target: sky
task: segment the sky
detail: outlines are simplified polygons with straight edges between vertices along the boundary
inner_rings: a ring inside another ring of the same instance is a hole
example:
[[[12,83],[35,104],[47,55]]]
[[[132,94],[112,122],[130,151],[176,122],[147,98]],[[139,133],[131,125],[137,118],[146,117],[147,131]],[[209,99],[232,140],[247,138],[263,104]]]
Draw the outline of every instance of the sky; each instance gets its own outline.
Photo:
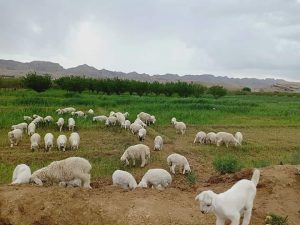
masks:
[[[182,75],[191,74],[210,74],[233,77],[280,78],[293,81],[300,81],[300,0],[123,0],[26,0],[0,0],[0,58],[26,62],[39,60],[56,62],[67,68],[83,64],[115,71],[147,73],[152,75],[170,73]]]

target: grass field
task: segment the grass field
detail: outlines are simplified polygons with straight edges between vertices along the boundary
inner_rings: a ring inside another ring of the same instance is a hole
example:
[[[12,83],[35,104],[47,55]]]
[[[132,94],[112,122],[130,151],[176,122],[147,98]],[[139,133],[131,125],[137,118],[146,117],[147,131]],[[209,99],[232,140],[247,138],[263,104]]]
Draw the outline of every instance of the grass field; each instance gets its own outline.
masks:
[[[216,100],[209,96],[198,98],[185,98],[158,96],[147,96],[113,95],[109,96],[90,93],[75,94],[57,90],[49,90],[41,94],[28,90],[8,91],[0,90],[0,183],[9,183],[14,167],[20,163],[27,163],[34,170],[43,166],[54,160],[58,160],[71,156],[84,156],[93,164],[92,175],[93,179],[110,176],[115,169],[125,168],[119,161],[121,154],[128,146],[138,143],[137,137],[128,132],[117,127],[106,127],[100,123],[93,123],[91,118],[83,119],[76,119],[77,130],[81,137],[81,145],[79,151],[60,152],[56,149],[50,152],[31,152],[29,138],[25,135],[19,147],[10,148],[7,133],[12,125],[22,122],[24,115],[38,114],[42,116],[51,115],[57,120],[58,116],[54,111],[59,108],[72,106],[79,110],[86,111],[90,108],[94,109],[96,115],[107,115],[111,111],[130,112],[129,120],[133,121],[138,113],[142,111],[155,115],[157,120],[156,124],[147,129],[147,136],[145,142],[152,150],[154,137],[159,134],[163,136],[165,144],[163,151],[152,153],[150,165],[143,169],[131,167],[127,169],[141,176],[146,169],[157,167],[167,168],[166,157],[172,152],[177,152],[186,155],[200,181],[202,172],[212,172],[212,160],[221,155],[229,154],[237,158],[241,167],[261,167],[274,164],[285,163],[300,163],[300,97],[277,96],[231,95]],[[232,132],[241,131],[244,135],[245,142],[241,148],[227,147],[218,147],[210,145],[198,145],[192,144],[196,132],[201,130],[206,132],[213,131],[225,131]],[[184,121],[187,125],[187,133],[183,136],[176,134],[170,123],[170,119],[175,116],[180,121]],[[42,136],[49,131],[53,133],[56,138],[59,134],[57,127],[54,124],[38,128],[37,132]],[[70,132],[64,129],[65,134],[69,137]],[[69,115],[63,116],[66,120]]]

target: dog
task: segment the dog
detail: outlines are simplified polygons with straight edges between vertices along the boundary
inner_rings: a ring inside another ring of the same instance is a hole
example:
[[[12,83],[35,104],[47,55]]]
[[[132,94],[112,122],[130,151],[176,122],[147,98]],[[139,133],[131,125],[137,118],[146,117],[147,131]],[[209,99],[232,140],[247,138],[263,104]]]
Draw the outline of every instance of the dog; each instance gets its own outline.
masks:
[[[227,191],[219,194],[217,194],[210,190],[202,192],[196,196],[195,200],[200,202],[200,209],[202,213],[208,213],[212,212],[217,216],[216,225],[224,225],[227,219],[231,221],[231,225],[239,225],[241,214],[244,214],[243,222],[242,225],[249,225],[252,213],[253,203],[256,193],[256,187],[259,181],[260,175],[260,171],[257,169],[255,169],[252,176],[251,180],[244,179],[239,181],[235,184]]]

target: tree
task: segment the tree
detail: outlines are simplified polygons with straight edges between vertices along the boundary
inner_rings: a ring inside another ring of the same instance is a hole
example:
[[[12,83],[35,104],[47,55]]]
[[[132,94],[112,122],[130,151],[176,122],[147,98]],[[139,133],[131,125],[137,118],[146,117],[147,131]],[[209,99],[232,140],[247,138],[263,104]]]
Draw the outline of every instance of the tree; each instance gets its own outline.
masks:
[[[208,89],[208,94],[210,94],[214,96],[214,98],[217,98],[215,99],[225,96],[227,94],[227,90],[222,86],[213,86]]]
[[[51,76],[47,74],[43,75],[38,75],[34,72],[35,73],[28,73],[22,80],[23,85],[27,88],[33,89],[34,90],[38,92],[43,92],[50,88],[52,85]]]
[[[243,90],[241,91],[246,92],[251,92],[251,88],[247,87],[245,87],[241,89]]]

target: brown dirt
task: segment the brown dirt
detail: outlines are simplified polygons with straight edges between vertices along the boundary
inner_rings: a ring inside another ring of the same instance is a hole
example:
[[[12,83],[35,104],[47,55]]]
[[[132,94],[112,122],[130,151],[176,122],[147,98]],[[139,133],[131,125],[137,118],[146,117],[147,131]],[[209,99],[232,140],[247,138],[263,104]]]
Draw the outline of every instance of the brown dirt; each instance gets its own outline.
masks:
[[[227,189],[239,179],[251,177],[251,171],[247,170],[231,175],[214,176],[198,186],[188,186],[182,175],[178,175],[171,187],[163,191],[148,189],[145,190],[137,189],[133,191],[125,191],[112,186],[110,180],[101,180],[93,182],[93,190],[86,190],[75,188],[45,187],[38,187],[30,185],[13,186],[5,185],[0,186],[0,225],[17,224],[49,225],[56,224],[81,224],[88,225],[97,224],[109,225],[128,224],[135,225],[146,224],[191,225],[195,224],[202,225],[211,225],[215,224],[215,219],[214,215],[204,215],[200,213],[198,205],[194,200],[195,195],[199,192],[203,190],[211,189],[217,192],[221,192]],[[274,166],[262,169],[261,177],[255,202],[252,219],[252,225],[264,224],[264,220],[267,214],[271,212],[288,217],[290,225],[295,225],[299,224],[300,218],[300,176],[295,174],[295,166],[285,165],[283,166]]]

